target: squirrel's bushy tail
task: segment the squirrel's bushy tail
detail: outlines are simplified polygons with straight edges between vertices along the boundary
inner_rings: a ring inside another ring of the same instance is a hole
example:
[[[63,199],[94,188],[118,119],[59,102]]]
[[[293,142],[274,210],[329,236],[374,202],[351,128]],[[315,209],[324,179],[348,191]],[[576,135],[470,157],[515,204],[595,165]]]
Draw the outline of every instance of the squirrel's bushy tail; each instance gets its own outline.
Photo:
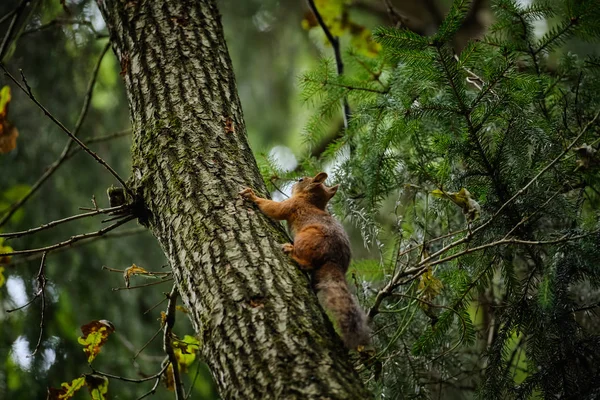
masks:
[[[344,275],[340,270],[339,265],[331,265],[325,264],[313,277],[313,284],[320,303],[325,310],[330,313],[337,324],[342,335],[343,341],[347,348],[355,350],[360,345],[365,346],[370,344],[370,329],[367,323],[367,317],[350,291]]]

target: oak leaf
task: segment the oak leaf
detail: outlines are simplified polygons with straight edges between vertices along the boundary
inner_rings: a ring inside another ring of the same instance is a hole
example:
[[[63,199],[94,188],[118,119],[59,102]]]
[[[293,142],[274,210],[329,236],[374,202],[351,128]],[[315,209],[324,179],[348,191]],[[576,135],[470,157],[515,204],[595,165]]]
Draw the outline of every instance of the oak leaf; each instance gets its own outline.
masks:
[[[69,399],[73,397],[77,391],[78,391],[83,387],[86,382],[86,376],[81,376],[81,377],[74,379],[71,383],[63,382],[60,389],[52,388],[48,388],[48,393],[47,400],[60,400]]]
[[[109,382],[107,378],[103,376],[94,374],[85,375],[85,383],[88,388],[90,395],[93,400],[106,400],[107,396],[108,384]]]
[[[174,340],[172,344],[176,358],[177,359],[180,371],[186,372],[188,368],[196,359],[196,354],[200,348],[200,344],[199,340],[194,337],[189,335],[185,335],[183,340]]]
[[[111,333],[115,331],[113,324],[109,321],[105,320],[96,320],[80,327],[84,336],[78,338],[78,342],[84,346],[84,351],[88,357],[88,363],[91,363],[99,353],[102,347]]]

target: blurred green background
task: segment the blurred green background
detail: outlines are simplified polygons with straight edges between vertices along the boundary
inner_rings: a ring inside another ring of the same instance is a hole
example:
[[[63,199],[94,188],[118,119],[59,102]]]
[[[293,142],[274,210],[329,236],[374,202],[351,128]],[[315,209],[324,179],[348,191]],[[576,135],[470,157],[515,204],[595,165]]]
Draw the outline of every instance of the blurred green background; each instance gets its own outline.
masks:
[[[81,325],[100,318],[110,320],[117,329],[93,364],[97,370],[133,378],[156,374],[163,358],[161,334],[136,359],[132,358],[161,327],[160,314],[165,307],[164,292],[170,291],[170,282],[137,289],[123,290],[123,274],[104,270],[102,266],[122,270],[134,264],[153,271],[164,271],[166,261],[155,239],[133,221],[102,239],[80,243],[66,251],[51,253],[46,261],[47,303],[42,341],[37,354],[30,356],[38,341],[41,305],[37,300],[21,311],[6,312],[27,303],[36,293],[40,257],[15,257],[3,270],[0,284],[0,399],[45,399],[47,386],[57,387],[89,371],[84,353],[77,341]],[[313,104],[302,99],[300,76],[318,65],[321,58],[334,56],[321,30],[313,23],[304,0],[217,0],[235,72],[250,144],[259,161],[272,158],[285,170],[293,169],[309,156],[325,149],[321,142],[307,142],[306,130],[315,114]],[[20,26],[18,39],[3,58],[7,69],[18,78],[21,68],[37,98],[68,128],[75,127],[95,67],[108,40],[106,28],[94,0],[38,0],[26,25]],[[8,85],[13,89],[8,118],[19,130],[16,149],[0,156],[0,215],[27,192],[59,156],[69,139],[4,74],[0,74],[0,86]],[[100,207],[108,207],[106,189],[116,181],[88,155],[78,152],[68,159],[19,211],[1,228],[0,232],[20,231],[78,213],[80,207],[91,207],[93,197]],[[84,141],[114,135],[113,140],[101,140],[89,146],[126,178],[130,172],[129,111],[118,62],[111,50],[102,58],[89,110],[79,135]],[[338,8],[342,2],[355,28],[341,32],[344,50],[351,46],[364,54],[377,50],[361,34],[376,26],[393,24],[387,5],[391,4],[408,17],[411,30],[423,34],[432,34],[452,1],[376,0],[320,0],[317,4]],[[367,280],[381,282],[384,243],[368,243],[365,233],[346,223],[353,245],[354,268]],[[68,238],[74,234],[96,231],[104,225],[101,216],[72,222],[34,235],[3,242],[17,250],[45,246]],[[183,377],[187,390],[193,383],[192,398],[207,399],[218,398],[207,368],[196,362]],[[462,48],[468,39],[479,36],[492,19],[487,0],[475,0],[476,13],[455,38],[456,49]],[[108,390],[113,399],[134,399],[149,391],[154,381],[134,384],[112,379]],[[387,233],[393,230],[399,201],[390,197],[381,202],[378,221]],[[21,0],[0,1],[0,39],[9,28],[10,18],[2,18],[21,4]],[[329,118],[321,139],[326,142],[337,135],[342,123],[341,112]],[[180,336],[193,333],[185,314],[178,312],[175,332]],[[593,47],[574,40],[568,44],[570,49],[584,55]],[[160,384],[154,399],[171,399],[174,395]],[[131,285],[143,285],[154,281],[134,276]],[[411,236],[410,226],[418,223],[407,219],[405,235]],[[83,389],[76,398],[89,398]],[[274,190],[273,197],[280,200],[283,195]],[[284,193],[290,187],[283,182],[281,188]]]

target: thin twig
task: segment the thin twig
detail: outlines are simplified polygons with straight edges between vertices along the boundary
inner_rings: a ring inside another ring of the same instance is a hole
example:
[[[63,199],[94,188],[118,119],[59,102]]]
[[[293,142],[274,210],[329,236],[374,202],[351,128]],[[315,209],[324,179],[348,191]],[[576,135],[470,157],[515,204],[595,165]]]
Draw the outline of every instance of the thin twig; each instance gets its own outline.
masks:
[[[47,23],[31,29],[25,30],[20,36],[22,37],[31,34],[39,32],[51,28],[55,26],[76,25],[80,25],[88,27],[93,34],[97,36],[100,33],[95,30],[92,22],[85,20],[70,19],[60,18],[56,18]]]
[[[107,214],[113,212],[119,211],[127,207],[127,205],[123,205],[104,209],[98,209],[98,210],[72,216],[58,220],[52,221],[35,228],[24,231],[4,233],[0,233],[0,237],[11,238],[16,238],[27,235],[36,233],[56,226],[61,224],[70,222],[79,219],[97,215],[100,214]],[[123,216],[120,214],[119,218]]]
[[[31,88],[27,82],[22,70],[21,71],[21,75],[24,86],[19,82],[8,71],[3,64],[0,64],[0,68],[2,68],[6,74],[23,92],[27,94],[30,99],[62,130],[85,151],[93,158],[113,175],[121,184],[128,193],[133,196],[133,193],[125,182],[114,169],[93,151],[90,149],[67,128],[43,105],[41,104],[33,94]]]
[[[127,382],[136,383],[140,383],[148,381],[153,379],[160,378],[165,372],[170,364],[167,358],[165,358],[165,363],[163,367],[160,371],[153,375],[148,377],[136,379],[130,378],[114,375],[99,371],[95,369],[90,365],[93,373],[112,379],[115,379]]]
[[[38,351],[40,347],[43,335],[45,310],[46,305],[45,290],[46,284],[47,282],[44,271],[47,252],[43,252],[42,258],[39,271],[36,279],[38,286],[38,292],[36,293],[36,297],[41,296],[41,309],[40,326],[40,330],[38,340],[34,349],[30,356],[33,357]]]
[[[384,0],[385,6],[386,4],[387,11],[392,21],[396,28],[399,28],[406,27],[407,18],[400,14],[395,8],[390,0]]]
[[[162,324],[159,328],[152,336],[140,349],[136,351],[132,359],[135,360],[147,347],[149,345],[153,342],[158,335],[163,329],[163,328]]]
[[[153,395],[156,391],[161,379],[160,375],[159,377],[157,377],[154,385],[151,390],[137,399],[137,400],[141,400],[148,396]],[[167,367],[169,364],[170,363],[167,363]]]
[[[104,235],[106,233],[136,218],[137,217],[131,216],[126,216],[121,220],[111,225],[94,232],[91,232],[83,234],[75,235],[68,239],[64,241],[48,246],[40,248],[23,250],[14,251],[7,253],[0,253],[0,255],[9,256],[31,254],[44,252],[48,252],[64,247],[68,246],[81,240]]]
[[[28,192],[20,199],[11,205],[8,209],[3,211],[3,215],[0,221],[0,227],[7,223],[14,213],[27,202],[70,156],[69,155],[72,145],[72,140],[68,140],[63,149],[59,157],[51,164],[46,169],[42,176],[33,184]],[[77,136],[82,126],[88,111],[96,81],[99,71],[101,63],[111,44],[107,43],[100,56],[96,64],[89,83],[81,110],[76,124],[73,131],[73,135]],[[0,62],[0,67],[6,72],[4,65]]]
[[[314,14],[320,26],[324,32],[334,51],[335,61],[336,59],[337,72],[339,76],[343,75],[344,66],[341,54],[340,43],[338,37],[333,36],[331,32],[324,21],[313,0],[307,0],[309,7]],[[350,108],[346,97],[342,100],[344,128],[347,130],[351,114]]]
[[[197,362],[196,372],[192,381],[188,392],[185,397],[185,400],[187,400],[191,395],[197,379],[198,378],[201,365],[201,363]]]
[[[149,287],[150,286],[152,286],[172,281],[174,279],[171,277],[168,278],[164,277],[165,278],[161,278],[161,280],[148,283],[135,286],[123,287],[117,287],[112,289],[113,291],[130,290]]]
[[[178,362],[174,352],[172,341],[173,336],[172,331],[175,321],[176,307],[176,303],[178,295],[176,283],[174,284],[172,289],[168,296],[169,297],[166,313],[163,340],[163,349],[167,354],[172,366],[175,390],[175,400],[184,400],[185,396],[181,379]]]
[[[41,262],[40,269],[37,276],[38,288],[37,292],[32,299],[23,305],[13,309],[7,309],[5,310],[8,314],[25,308],[32,304],[41,294],[40,288],[45,288],[46,280],[43,274],[43,270],[47,253],[48,252],[44,252],[42,256],[42,260]]]
[[[22,15],[25,10],[30,4],[33,0],[22,0],[15,10],[8,14],[12,14],[12,19],[10,24],[0,46],[0,63],[2,62],[7,51],[10,46],[13,35],[17,27],[17,22]],[[6,16],[2,18],[3,22]]]
[[[149,231],[143,227],[135,227],[137,228],[125,229],[120,231],[107,233],[102,236],[94,237],[82,240],[78,242],[67,248],[68,247],[61,248],[54,251],[54,252],[58,253],[72,248],[76,248],[81,246],[85,246],[95,242],[97,240],[103,240],[119,238],[127,236],[131,236]],[[18,259],[12,260],[10,265],[14,266],[17,265],[40,259],[41,255],[38,253],[31,256]]]
[[[0,17],[0,24],[1,24],[6,20],[12,16],[13,16],[16,11],[18,10],[19,6],[16,7],[4,15],[5,16]]]

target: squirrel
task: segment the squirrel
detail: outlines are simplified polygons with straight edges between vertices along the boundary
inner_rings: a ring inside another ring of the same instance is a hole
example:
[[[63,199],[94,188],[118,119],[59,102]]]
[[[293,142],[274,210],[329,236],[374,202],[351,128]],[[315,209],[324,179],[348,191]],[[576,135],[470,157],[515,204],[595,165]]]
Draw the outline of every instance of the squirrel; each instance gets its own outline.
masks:
[[[370,332],[366,316],[350,292],[345,276],[350,262],[351,253],[348,236],[342,227],[326,210],[327,203],[337,192],[339,185],[328,187],[323,184],[327,177],[326,173],[322,172],[313,177],[302,177],[292,188],[292,195],[289,199],[279,202],[257,197],[251,188],[243,189],[239,194],[246,199],[255,203],[264,214],[275,220],[286,220],[294,238],[293,244],[289,243],[282,244],[282,250],[294,260],[302,270],[310,273],[312,286],[323,308],[330,312],[337,323],[341,332],[343,341],[347,348],[355,350],[361,346],[370,345]]]

